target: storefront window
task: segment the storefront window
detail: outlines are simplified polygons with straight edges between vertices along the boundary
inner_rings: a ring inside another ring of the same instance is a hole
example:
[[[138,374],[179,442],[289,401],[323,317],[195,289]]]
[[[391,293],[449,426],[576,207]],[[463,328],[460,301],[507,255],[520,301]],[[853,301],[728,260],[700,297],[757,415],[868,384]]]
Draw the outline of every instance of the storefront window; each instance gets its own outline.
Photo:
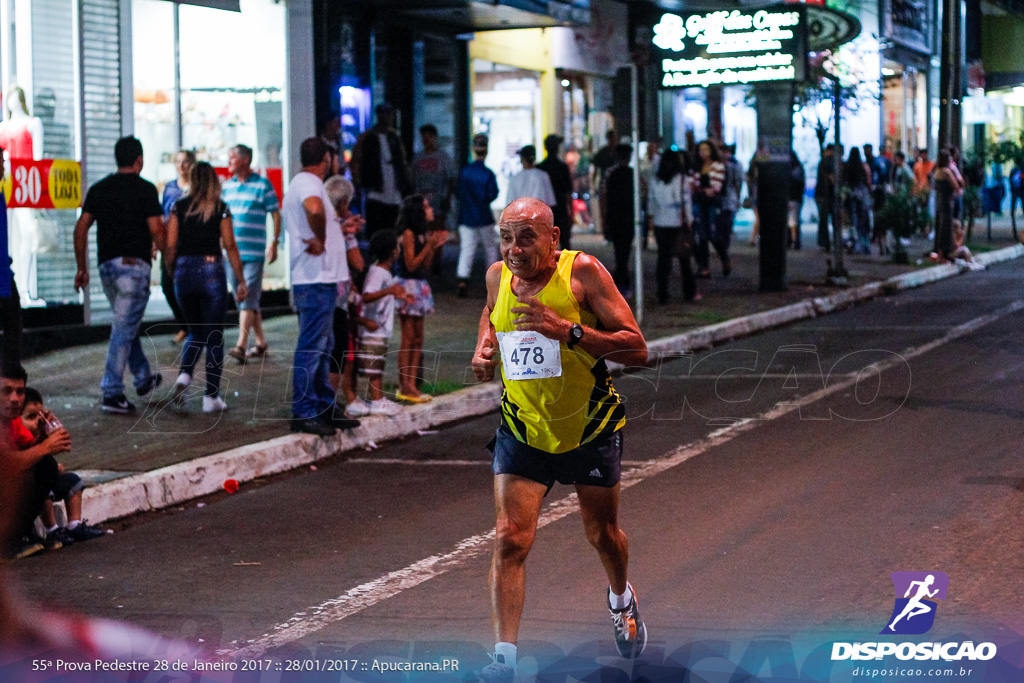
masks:
[[[285,68],[285,6],[274,0],[241,0],[239,12],[173,3],[166,0],[133,0],[133,74],[135,86],[135,133],[144,144],[146,165],[142,174],[161,188],[176,177],[174,158],[179,147],[194,150],[199,160],[210,163],[224,175],[230,149],[240,143],[253,149],[253,168],[269,179],[280,195],[283,189],[282,157]],[[284,258],[265,270],[265,289],[285,286]],[[175,85],[175,47],[178,52],[177,93]],[[175,14],[177,13],[178,45],[175,46]]]
[[[500,194],[494,206],[499,208],[505,205],[505,195],[510,177],[522,169],[517,150],[542,138],[540,130],[540,73],[475,59],[473,65],[472,125],[474,134],[483,133],[489,135],[489,151],[485,162],[497,175]]]
[[[226,166],[229,148],[237,144],[246,144],[254,150],[253,166],[260,168],[281,166],[283,96],[285,77],[284,6],[269,0],[243,0],[238,13],[187,5],[180,5],[182,134],[183,146],[195,150],[199,158],[218,166]]]
[[[132,0],[132,38],[135,134],[144,146],[144,166],[142,175],[162,189],[163,185],[175,178],[174,155],[178,147],[178,138],[175,114],[174,4],[163,0]]]
[[[0,64],[3,105],[0,115],[0,135],[9,172],[12,159],[78,159],[78,135],[76,120],[75,64],[76,36],[71,0],[0,0]],[[74,270],[73,234],[76,210],[20,207],[8,211],[9,254],[13,259],[13,271],[23,306],[35,308],[64,303],[78,303],[79,297],[68,274]],[[25,318],[30,326],[35,315]]]

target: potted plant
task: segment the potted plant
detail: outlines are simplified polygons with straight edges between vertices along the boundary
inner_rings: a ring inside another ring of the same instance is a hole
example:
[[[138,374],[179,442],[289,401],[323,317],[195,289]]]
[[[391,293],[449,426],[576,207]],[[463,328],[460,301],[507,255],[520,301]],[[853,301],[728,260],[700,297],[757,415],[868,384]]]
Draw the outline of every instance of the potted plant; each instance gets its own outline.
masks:
[[[931,222],[931,217],[926,205],[922,205],[913,192],[906,190],[900,190],[888,196],[884,205],[877,213],[876,220],[880,221],[886,230],[892,232],[895,242],[895,247],[893,253],[893,262],[900,264],[909,264],[909,257],[903,244],[903,240],[924,229]]]

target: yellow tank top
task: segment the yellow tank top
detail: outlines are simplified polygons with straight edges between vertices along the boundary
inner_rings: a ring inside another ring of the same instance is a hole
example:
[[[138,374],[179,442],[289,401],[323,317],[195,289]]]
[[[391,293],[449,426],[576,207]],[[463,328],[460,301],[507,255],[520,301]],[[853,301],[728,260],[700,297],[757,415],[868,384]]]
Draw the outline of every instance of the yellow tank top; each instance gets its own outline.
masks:
[[[593,440],[612,434],[625,425],[625,409],[612,384],[605,363],[579,348],[569,349],[563,340],[558,345],[561,369],[560,376],[510,380],[504,361],[501,366],[504,389],[502,400],[502,419],[516,439],[538,449],[555,454],[569,451]],[[562,250],[555,273],[536,298],[554,310],[564,319],[592,328],[597,324],[596,315],[581,309],[571,290],[571,272],[578,251]],[[509,311],[520,304],[511,289],[512,273],[503,264],[498,295],[489,319],[498,333],[515,332],[514,315]]]

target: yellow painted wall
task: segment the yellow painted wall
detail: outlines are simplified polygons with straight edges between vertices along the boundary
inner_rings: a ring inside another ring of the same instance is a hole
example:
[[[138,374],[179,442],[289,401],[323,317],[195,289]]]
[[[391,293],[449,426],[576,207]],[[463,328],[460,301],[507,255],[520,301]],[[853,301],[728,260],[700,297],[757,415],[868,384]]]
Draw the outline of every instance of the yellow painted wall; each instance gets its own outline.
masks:
[[[514,30],[478,32],[469,44],[470,58],[483,60],[538,72],[540,73],[541,104],[541,126],[538,138],[535,143],[539,150],[543,148],[543,137],[548,133],[555,131],[557,98],[559,90],[552,61],[550,32],[540,29],[518,29]]]

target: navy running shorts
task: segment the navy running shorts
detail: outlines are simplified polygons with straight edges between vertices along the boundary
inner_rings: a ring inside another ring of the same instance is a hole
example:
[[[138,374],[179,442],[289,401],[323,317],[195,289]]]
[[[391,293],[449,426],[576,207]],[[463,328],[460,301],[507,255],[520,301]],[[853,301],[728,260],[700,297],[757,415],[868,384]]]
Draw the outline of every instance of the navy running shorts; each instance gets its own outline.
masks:
[[[493,457],[492,468],[495,474],[513,474],[545,485],[549,491],[556,481],[566,485],[583,485],[610,488],[620,481],[623,440],[621,429],[610,436],[593,441],[561,454],[554,454],[529,446],[516,439],[504,423],[497,431],[495,436],[487,446]]]

